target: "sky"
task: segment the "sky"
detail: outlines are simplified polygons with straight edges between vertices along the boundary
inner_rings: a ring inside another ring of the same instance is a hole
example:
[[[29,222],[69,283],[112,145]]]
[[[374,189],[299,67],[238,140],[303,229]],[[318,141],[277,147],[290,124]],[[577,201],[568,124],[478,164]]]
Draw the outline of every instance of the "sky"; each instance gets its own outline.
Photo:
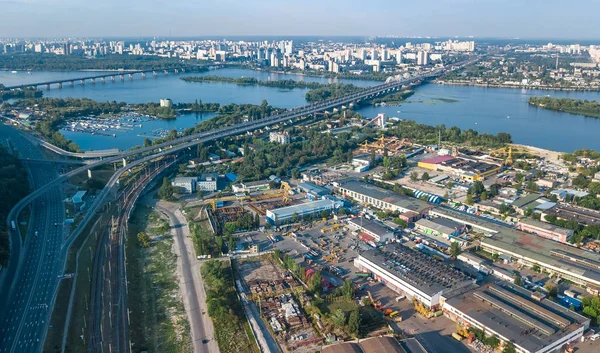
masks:
[[[600,9],[600,0],[416,0],[173,0],[0,0],[0,38],[15,37],[162,37],[170,35],[174,37],[230,36],[243,35],[380,36],[390,35],[405,36],[472,36],[476,37],[600,39],[600,27],[597,20]]]

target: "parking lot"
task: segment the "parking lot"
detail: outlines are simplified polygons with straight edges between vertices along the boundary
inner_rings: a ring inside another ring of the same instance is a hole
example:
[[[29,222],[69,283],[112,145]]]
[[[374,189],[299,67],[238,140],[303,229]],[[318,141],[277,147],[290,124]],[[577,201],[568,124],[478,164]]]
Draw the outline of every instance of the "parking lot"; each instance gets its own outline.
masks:
[[[390,326],[399,333],[416,337],[423,346],[431,353],[458,352],[475,352],[465,344],[455,340],[451,335],[456,329],[456,324],[444,316],[428,319],[416,313],[412,301],[405,299],[396,302],[398,294],[387,287],[375,281],[369,281],[366,277],[356,277],[357,270],[353,265],[353,260],[363,251],[371,249],[369,245],[362,242],[350,231],[345,228],[345,223],[339,223],[339,229],[323,233],[322,228],[332,228],[335,222],[331,220],[327,222],[320,222],[311,227],[305,227],[297,232],[295,237],[289,235],[283,236],[288,230],[279,231],[253,232],[242,238],[255,243],[260,243],[263,250],[267,250],[276,248],[282,250],[300,262],[310,249],[319,252],[319,256],[312,260],[313,264],[323,269],[323,275],[336,285],[341,284],[343,280],[350,279],[363,288],[357,291],[358,297],[368,296],[368,292],[387,309],[397,310],[403,319],[400,323],[390,322]],[[336,276],[328,270],[331,265],[341,269],[341,276]],[[326,260],[331,258],[331,249],[336,252],[337,259],[332,262]],[[280,240],[275,243],[270,240],[271,236]]]

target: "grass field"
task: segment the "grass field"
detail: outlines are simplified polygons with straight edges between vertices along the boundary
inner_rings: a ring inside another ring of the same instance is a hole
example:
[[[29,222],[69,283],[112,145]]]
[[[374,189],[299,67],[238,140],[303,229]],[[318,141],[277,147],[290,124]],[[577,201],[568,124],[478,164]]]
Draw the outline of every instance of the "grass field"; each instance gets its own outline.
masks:
[[[219,347],[220,353],[255,353],[257,349],[256,343],[252,336],[242,305],[237,296],[234,286],[232,270],[228,262],[215,260],[211,260],[204,263],[201,269],[207,294],[207,302],[208,312],[213,322],[216,339]]]
[[[129,303],[131,323],[130,337],[133,344],[133,351],[145,351],[156,353],[181,353],[192,352],[192,348],[190,330],[183,304],[179,291],[178,281],[176,275],[176,258],[172,251],[173,242],[167,222],[159,217],[156,212],[144,207],[138,206],[131,219],[127,240],[127,263],[129,286]],[[144,232],[151,237],[150,247],[143,248],[137,238],[138,232]]]

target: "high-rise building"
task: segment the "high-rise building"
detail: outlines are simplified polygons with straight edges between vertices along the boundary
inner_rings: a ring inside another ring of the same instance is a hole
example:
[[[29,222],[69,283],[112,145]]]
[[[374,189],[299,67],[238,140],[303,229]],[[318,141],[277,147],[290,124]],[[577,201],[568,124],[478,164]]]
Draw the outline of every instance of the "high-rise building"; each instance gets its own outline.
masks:
[[[361,60],[365,60],[367,55],[366,53],[367,53],[366,49],[362,48],[359,53],[359,57]]]
[[[429,65],[428,64],[428,52],[424,51],[419,51],[417,55],[417,64],[421,66]]]
[[[384,61],[388,61],[389,59],[389,51],[385,48],[383,49],[382,50],[382,60]]]
[[[372,51],[371,59],[374,60],[378,60],[378,53],[376,48],[375,47]]]

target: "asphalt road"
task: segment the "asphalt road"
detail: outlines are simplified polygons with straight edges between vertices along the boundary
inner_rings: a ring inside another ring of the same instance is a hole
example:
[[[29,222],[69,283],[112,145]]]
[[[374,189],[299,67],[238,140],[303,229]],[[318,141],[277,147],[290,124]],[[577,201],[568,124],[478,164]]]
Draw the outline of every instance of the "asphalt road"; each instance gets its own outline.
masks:
[[[0,306],[4,309],[0,313],[0,352],[38,352],[42,349],[57,287],[63,272],[65,258],[62,248],[64,237],[63,229],[64,215],[63,196],[59,186],[51,188],[32,203],[28,231],[24,243],[19,247],[20,237],[18,233],[12,231],[11,240],[14,245],[9,268],[4,279]],[[7,137],[22,158],[45,159],[36,146],[14,129],[0,124],[0,135]],[[37,163],[29,164],[31,189],[34,190],[46,184],[51,180],[58,177],[55,167]]]
[[[155,204],[154,200],[149,200],[151,205],[155,205],[157,209],[167,216],[171,227],[171,232],[174,238],[174,250],[178,257],[178,275],[180,283],[180,289],[183,296],[184,303],[190,325],[194,349],[195,353],[218,353],[219,349],[214,334],[214,328],[211,320],[207,313],[206,300],[206,296],[202,282],[200,270],[200,262],[193,256],[194,250],[191,242],[190,233],[187,221],[179,209],[179,205],[165,202],[159,202]]]

